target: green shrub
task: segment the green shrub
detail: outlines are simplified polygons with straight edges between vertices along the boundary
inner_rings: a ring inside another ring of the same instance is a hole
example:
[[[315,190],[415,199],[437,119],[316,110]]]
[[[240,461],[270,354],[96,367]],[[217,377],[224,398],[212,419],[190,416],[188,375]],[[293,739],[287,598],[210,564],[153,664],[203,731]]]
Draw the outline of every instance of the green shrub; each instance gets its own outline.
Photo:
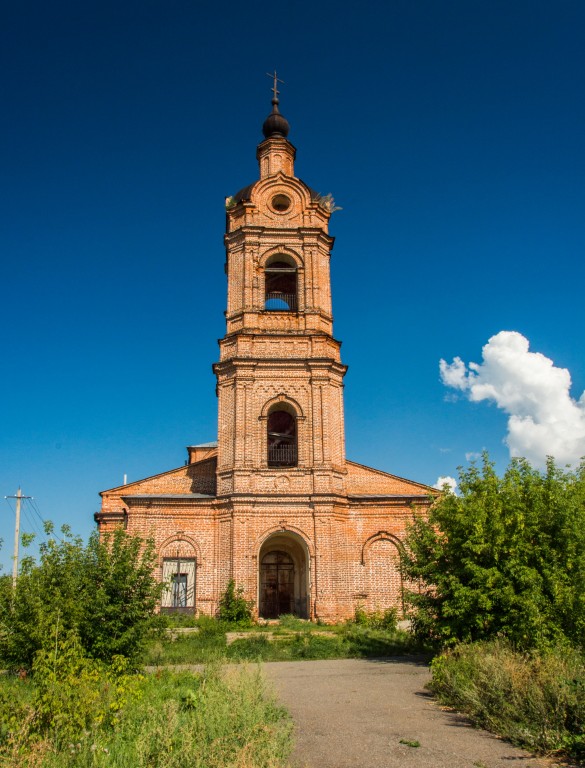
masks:
[[[465,712],[474,723],[529,749],[542,753],[561,752],[576,757],[585,757],[585,661],[581,653],[567,647],[543,653],[526,654],[515,651],[506,640],[498,640],[458,646],[432,660],[432,688],[441,702]]]
[[[385,610],[379,610],[371,612],[367,612],[362,604],[358,604],[355,609],[353,624],[360,626],[367,627],[371,629],[377,629],[389,631],[393,631],[397,629],[397,621],[398,613],[396,608],[392,607]]]
[[[219,620],[226,623],[243,627],[252,625],[252,612],[253,602],[246,600],[243,596],[244,589],[241,587],[236,588],[234,580],[230,579],[223,594],[220,599],[218,615]]]
[[[72,632],[65,637],[54,633],[53,646],[50,650],[41,649],[35,656],[32,678],[1,685],[0,694],[0,718],[0,757],[31,745],[50,744],[52,749],[60,750],[98,732],[110,731],[115,725],[122,709],[136,695],[141,676],[128,674],[126,658],[116,656],[108,667],[84,656],[79,640]],[[6,693],[12,698],[10,702],[5,699]]]
[[[460,472],[460,497],[446,492],[431,509],[428,517],[415,516],[408,532],[403,559],[404,574],[417,588],[406,595],[413,610],[413,628],[418,636],[446,645],[505,636],[521,649],[546,649],[567,641],[577,646],[585,646],[585,462],[575,472],[560,470],[550,459],[544,472],[533,469],[524,459],[514,459],[502,477],[497,476],[486,454],[481,468],[474,466]]]
[[[153,576],[155,556],[153,543],[127,534],[121,529],[101,537],[94,532],[86,545],[79,537],[74,537],[67,526],[62,527],[62,539],[58,542],[52,535],[52,526],[47,525],[48,540],[40,545],[39,562],[29,556],[23,559],[15,591],[5,578],[0,581],[0,662],[11,668],[31,668],[36,652],[50,647],[57,625],[60,633],[74,632],[78,638],[85,654],[99,660],[110,661],[117,655],[124,655],[133,662],[137,661],[150,633],[160,623],[154,612],[162,589]]]

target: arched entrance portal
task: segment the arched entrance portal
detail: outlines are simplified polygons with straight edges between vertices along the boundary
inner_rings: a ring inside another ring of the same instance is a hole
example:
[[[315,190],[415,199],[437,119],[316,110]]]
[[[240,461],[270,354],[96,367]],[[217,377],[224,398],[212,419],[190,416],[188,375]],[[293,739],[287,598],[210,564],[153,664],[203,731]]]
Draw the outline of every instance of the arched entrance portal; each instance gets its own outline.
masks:
[[[275,534],[267,539],[262,546],[259,555],[259,613],[262,618],[273,619],[284,614],[292,614],[302,618],[309,618],[309,558],[306,546],[300,537],[295,534],[285,532]]]

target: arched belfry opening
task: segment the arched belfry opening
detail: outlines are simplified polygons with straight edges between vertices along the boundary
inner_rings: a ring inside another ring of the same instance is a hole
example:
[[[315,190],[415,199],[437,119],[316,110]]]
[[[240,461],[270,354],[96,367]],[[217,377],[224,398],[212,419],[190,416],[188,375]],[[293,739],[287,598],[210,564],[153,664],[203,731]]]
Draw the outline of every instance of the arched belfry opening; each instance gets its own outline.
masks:
[[[293,409],[287,403],[278,403],[269,412],[267,422],[267,462],[269,467],[296,467],[298,463],[297,438],[297,417]]]
[[[296,615],[300,618],[309,618],[309,555],[307,547],[302,538],[296,534],[286,531],[273,534],[262,545],[259,555],[259,616],[266,619],[274,619],[286,614]]]
[[[288,255],[278,254],[269,259],[265,267],[265,309],[269,311],[283,311],[296,312],[298,308],[298,292],[297,265]]]

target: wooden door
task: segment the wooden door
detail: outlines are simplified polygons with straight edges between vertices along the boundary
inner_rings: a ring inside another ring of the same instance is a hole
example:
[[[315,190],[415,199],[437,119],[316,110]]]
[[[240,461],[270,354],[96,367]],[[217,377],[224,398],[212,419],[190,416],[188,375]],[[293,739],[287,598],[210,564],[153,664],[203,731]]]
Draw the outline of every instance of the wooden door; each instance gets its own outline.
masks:
[[[287,553],[280,551],[274,551],[267,554],[262,558],[260,580],[260,615],[264,618],[276,618],[280,615],[294,613],[295,602],[294,587],[294,564],[292,558]]]

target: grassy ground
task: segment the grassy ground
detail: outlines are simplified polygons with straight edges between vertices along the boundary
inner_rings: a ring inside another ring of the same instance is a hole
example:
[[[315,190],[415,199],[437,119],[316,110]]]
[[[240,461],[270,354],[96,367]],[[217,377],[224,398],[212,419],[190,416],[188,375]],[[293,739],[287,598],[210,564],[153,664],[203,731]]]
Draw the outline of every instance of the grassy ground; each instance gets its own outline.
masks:
[[[118,768],[184,768],[187,764],[191,768],[283,768],[291,749],[291,723],[285,712],[265,689],[264,681],[259,670],[211,665],[202,674],[162,672],[148,677],[134,677],[131,685],[126,684],[122,703],[114,718],[105,718],[97,703],[111,683],[96,677],[93,683],[93,709],[84,720],[75,722],[72,731],[72,717],[45,716],[35,680],[21,680],[6,676],[0,680],[0,696],[18,716],[10,717],[7,708],[0,719],[0,764],[12,768],[101,768],[109,765]],[[63,714],[63,701],[68,697],[66,680],[61,686],[57,712]],[[79,705],[82,710],[90,706],[86,695]]]
[[[237,630],[244,636],[233,640],[234,628],[211,619],[200,620],[198,632],[186,635],[167,636],[152,643],[145,658],[145,665],[158,666],[173,664],[204,663],[216,659],[238,662],[245,661],[279,661],[313,659],[361,658],[425,653],[426,649],[415,642],[409,633],[393,628],[378,628],[353,622],[335,626],[318,625],[290,617],[285,617],[278,624]]]

